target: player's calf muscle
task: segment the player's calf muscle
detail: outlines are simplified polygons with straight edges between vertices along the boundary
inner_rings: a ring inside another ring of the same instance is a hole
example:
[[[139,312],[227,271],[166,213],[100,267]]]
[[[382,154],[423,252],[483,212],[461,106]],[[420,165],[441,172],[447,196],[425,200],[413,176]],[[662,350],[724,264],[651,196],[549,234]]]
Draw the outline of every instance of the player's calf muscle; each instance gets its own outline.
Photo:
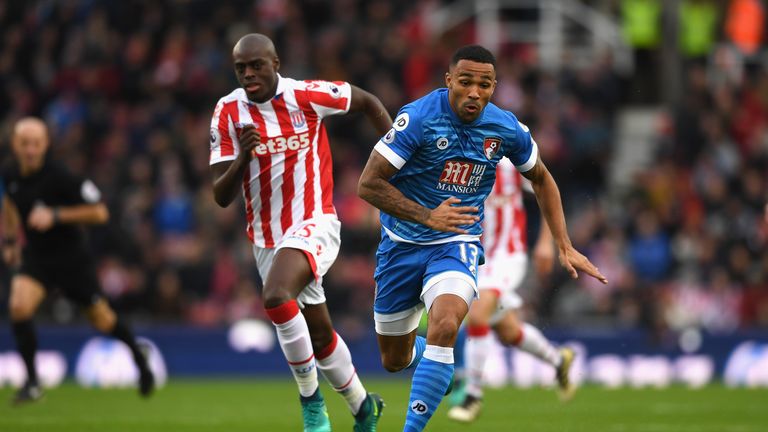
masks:
[[[400,371],[406,368],[410,364],[412,353],[410,350],[405,352],[399,351],[390,352],[384,351],[381,352],[381,359],[382,365],[387,371],[392,373]]]

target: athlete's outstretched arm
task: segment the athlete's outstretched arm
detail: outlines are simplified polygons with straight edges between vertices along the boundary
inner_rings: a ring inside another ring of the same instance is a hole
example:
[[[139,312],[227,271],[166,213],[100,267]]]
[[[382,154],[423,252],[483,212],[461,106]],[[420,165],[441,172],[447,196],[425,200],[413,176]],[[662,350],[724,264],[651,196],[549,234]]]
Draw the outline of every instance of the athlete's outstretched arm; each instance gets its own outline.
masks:
[[[540,229],[536,243],[533,250],[533,266],[537,275],[542,279],[549,275],[553,268],[555,254],[553,244],[553,238],[545,217],[543,213],[541,213]]]
[[[381,136],[385,135],[392,126],[393,122],[389,114],[379,98],[372,94],[351,84],[351,99],[349,112],[363,112],[379,134]]]
[[[530,181],[537,199],[538,203],[558,247],[560,262],[568,271],[573,278],[578,278],[578,270],[583,271],[604,283],[608,281],[591,262],[574,248],[568,235],[559,190],[556,183],[540,157],[532,169],[522,174]]]
[[[226,207],[232,203],[241,187],[246,168],[247,168],[253,156],[252,151],[260,142],[260,135],[254,125],[249,124],[243,126],[242,132],[238,140],[239,152],[236,158],[231,161],[221,162],[211,166],[213,186],[214,198],[217,204],[221,207]]]
[[[468,225],[478,221],[479,217],[473,214],[478,212],[478,208],[469,206],[455,207],[451,205],[460,203],[459,199],[452,197],[444,201],[436,209],[429,209],[404,196],[401,192],[390,183],[389,179],[397,172],[397,168],[375,150],[373,150],[361,176],[358,187],[358,195],[365,200],[382,211],[397,218],[419,223],[436,230],[463,234],[467,232],[459,226]]]

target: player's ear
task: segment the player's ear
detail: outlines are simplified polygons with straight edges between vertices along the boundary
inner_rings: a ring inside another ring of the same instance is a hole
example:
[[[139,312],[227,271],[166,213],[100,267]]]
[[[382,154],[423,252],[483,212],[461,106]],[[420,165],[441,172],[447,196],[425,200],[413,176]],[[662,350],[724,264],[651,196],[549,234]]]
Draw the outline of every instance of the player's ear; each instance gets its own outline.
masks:
[[[450,71],[445,73],[445,81],[446,87],[450,88],[451,82],[451,75]]]
[[[280,63],[279,57],[275,56],[273,63],[274,69],[276,72],[279,71]]]

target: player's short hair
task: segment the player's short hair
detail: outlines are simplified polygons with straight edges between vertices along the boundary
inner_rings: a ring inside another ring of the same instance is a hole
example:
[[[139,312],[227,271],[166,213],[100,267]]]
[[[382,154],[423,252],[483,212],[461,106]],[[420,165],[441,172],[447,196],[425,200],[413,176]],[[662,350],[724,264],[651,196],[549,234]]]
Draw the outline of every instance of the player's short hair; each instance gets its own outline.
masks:
[[[450,66],[454,66],[461,60],[468,60],[480,63],[488,63],[495,67],[496,67],[496,60],[494,55],[487,49],[479,45],[467,45],[458,49],[452,56]]]

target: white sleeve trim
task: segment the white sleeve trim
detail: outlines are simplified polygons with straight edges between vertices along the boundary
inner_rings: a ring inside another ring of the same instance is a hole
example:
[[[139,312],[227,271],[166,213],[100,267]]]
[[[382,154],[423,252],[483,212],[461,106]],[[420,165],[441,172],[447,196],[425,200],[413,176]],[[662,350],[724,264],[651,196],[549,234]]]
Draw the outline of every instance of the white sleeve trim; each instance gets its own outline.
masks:
[[[375,145],[374,150],[380,154],[399,170],[403,167],[406,162],[406,160],[401,157],[396,153],[387,145],[381,141],[380,141]]]
[[[346,107],[344,111],[345,115],[347,112],[348,114],[351,107],[352,97],[352,93],[351,84],[347,82],[345,82],[343,87],[347,87],[345,88],[348,89],[347,102]]]
[[[515,166],[519,172],[523,173],[528,171],[534,167],[538,159],[538,147],[536,142],[531,138],[532,145],[532,149],[531,154],[528,160],[524,164]]]
[[[212,166],[219,163],[229,161],[235,160],[237,157],[237,155],[229,155],[227,156],[221,156],[213,158],[209,161],[209,166]]]

